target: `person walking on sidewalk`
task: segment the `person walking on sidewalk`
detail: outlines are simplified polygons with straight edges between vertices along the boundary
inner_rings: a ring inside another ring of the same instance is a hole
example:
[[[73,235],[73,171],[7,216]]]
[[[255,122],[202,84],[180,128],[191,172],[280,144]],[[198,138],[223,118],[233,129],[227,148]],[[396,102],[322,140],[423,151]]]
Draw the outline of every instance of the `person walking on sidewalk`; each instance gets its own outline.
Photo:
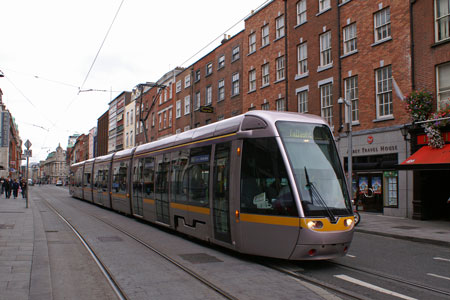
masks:
[[[26,180],[22,179],[21,183],[20,184],[21,189],[22,193],[22,198],[25,198],[26,196],[27,183]]]
[[[4,184],[5,180],[3,176],[2,176],[0,180],[0,187],[1,191],[0,195],[4,195],[3,194],[5,191]]]
[[[19,184],[16,179],[13,181],[12,182],[12,188],[14,199],[16,199],[18,195],[19,185]]]
[[[3,185],[5,192],[5,197],[7,200],[10,196],[11,188],[10,181],[9,177],[4,180]]]

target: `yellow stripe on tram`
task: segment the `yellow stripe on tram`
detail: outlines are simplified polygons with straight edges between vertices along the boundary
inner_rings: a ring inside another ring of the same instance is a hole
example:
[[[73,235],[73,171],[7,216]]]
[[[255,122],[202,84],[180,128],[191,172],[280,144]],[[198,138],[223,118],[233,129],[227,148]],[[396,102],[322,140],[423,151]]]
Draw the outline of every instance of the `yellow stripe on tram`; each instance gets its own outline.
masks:
[[[240,216],[240,222],[258,223],[274,225],[290,226],[295,227],[299,227],[300,225],[300,219],[295,217],[284,217],[274,216],[258,215],[241,213]]]
[[[154,205],[155,204],[155,200],[147,198],[144,198],[143,201],[145,203]]]
[[[349,230],[353,228],[352,226],[345,226],[345,220],[348,219],[352,219],[354,223],[354,219],[353,215],[348,217],[340,217],[337,223],[336,224],[332,224],[328,218],[302,218],[301,221],[301,227],[303,228],[307,228],[308,230],[308,222],[313,221],[320,221],[324,224],[322,228],[314,228],[310,230],[321,232],[336,231],[345,231]]]
[[[170,203],[171,208],[178,209],[186,211],[198,213],[208,215],[210,214],[210,209],[205,207],[192,206],[190,205],[175,203]]]

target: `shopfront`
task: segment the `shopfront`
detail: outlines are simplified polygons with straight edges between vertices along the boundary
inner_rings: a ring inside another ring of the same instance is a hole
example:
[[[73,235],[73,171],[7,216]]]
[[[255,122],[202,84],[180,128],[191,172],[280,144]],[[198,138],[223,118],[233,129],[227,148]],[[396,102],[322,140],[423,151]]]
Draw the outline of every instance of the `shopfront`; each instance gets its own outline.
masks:
[[[411,204],[407,194],[412,191],[411,176],[408,177],[408,171],[399,171],[395,167],[406,158],[407,143],[398,128],[387,128],[389,129],[364,131],[353,133],[352,146],[352,166],[353,170],[352,179],[352,196],[355,201],[358,210],[370,212],[382,213],[387,215],[408,217]],[[348,141],[345,135],[339,139],[338,144],[345,170],[347,171],[348,156],[347,147]]]

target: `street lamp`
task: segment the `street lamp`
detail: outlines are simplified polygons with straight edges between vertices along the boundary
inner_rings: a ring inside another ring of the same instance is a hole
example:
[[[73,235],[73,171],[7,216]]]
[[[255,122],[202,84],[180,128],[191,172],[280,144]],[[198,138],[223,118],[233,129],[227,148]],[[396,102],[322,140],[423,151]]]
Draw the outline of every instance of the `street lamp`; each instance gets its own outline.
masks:
[[[338,100],[338,104],[345,104],[345,105],[348,109],[348,121],[349,125],[348,130],[348,166],[347,170],[348,174],[348,187],[351,198],[353,198],[352,180],[352,120],[352,105],[351,101],[340,97]]]

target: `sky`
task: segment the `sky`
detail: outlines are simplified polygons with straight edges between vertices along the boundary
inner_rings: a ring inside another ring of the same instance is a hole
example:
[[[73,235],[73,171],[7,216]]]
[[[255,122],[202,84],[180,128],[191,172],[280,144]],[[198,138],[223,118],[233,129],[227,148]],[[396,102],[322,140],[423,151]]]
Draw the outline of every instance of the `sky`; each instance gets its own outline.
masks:
[[[50,152],[55,151],[59,144],[66,150],[69,135],[86,133],[97,124],[97,120],[108,108],[108,103],[123,91],[130,91],[139,83],[157,80],[167,72],[178,66],[187,67],[220,44],[224,34],[233,35],[244,29],[243,18],[269,1],[265,0],[229,0],[225,2],[212,0],[183,0],[161,1],[139,0],[27,0],[16,1],[0,0],[0,69],[6,77],[0,78],[0,88],[3,93],[3,102],[17,123],[22,141],[31,140],[33,155],[29,162],[38,162],[45,159]]]

